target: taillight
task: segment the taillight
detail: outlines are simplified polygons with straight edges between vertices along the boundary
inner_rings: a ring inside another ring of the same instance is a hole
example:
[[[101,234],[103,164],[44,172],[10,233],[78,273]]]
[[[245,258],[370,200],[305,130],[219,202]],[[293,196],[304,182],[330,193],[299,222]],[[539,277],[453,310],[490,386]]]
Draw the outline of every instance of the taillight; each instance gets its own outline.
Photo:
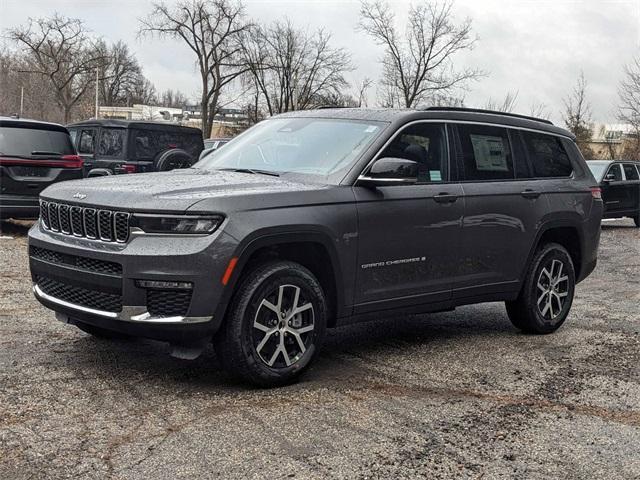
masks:
[[[600,187],[591,187],[590,189],[591,191],[592,197],[599,200],[602,199],[602,195],[601,194],[602,192]]]
[[[123,164],[122,167],[123,172],[128,174],[129,173],[136,173],[137,169],[137,166],[133,164]]]
[[[83,159],[78,155],[63,155],[61,158],[63,162],[63,167],[68,168],[82,168],[83,166]]]
[[[0,165],[11,166],[17,166],[21,165],[64,168],[82,168],[83,164],[83,161],[81,157],[77,155],[64,155],[58,160],[53,160],[47,159],[47,160],[0,157]]]

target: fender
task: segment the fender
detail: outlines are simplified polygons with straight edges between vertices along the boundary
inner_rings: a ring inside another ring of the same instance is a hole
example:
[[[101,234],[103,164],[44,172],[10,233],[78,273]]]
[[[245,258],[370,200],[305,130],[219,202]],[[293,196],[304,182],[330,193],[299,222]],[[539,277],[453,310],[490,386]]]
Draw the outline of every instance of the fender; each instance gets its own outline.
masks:
[[[522,284],[524,277],[541,239],[545,232],[555,228],[574,228],[578,235],[581,251],[584,247],[583,242],[583,233],[581,227],[583,220],[579,214],[571,212],[566,212],[561,214],[556,213],[543,217],[534,239],[530,247],[526,262],[521,272],[519,277],[521,280],[520,284]]]
[[[319,226],[310,226],[306,225],[290,229],[275,231],[269,229],[269,232],[261,231],[254,232],[241,242],[236,249],[233,256],[238,259],[230,279],[223,292],[215,312],[216,318],[223,318],[229,303],[248,261],[255,252],[262,248],[286,243],[303,242],[317,243],[323,246],[329,254],[333,270],[336,294],[336,318],[351,315],[351,309],[345,306],[343,272],[335,244],[329,233]]]

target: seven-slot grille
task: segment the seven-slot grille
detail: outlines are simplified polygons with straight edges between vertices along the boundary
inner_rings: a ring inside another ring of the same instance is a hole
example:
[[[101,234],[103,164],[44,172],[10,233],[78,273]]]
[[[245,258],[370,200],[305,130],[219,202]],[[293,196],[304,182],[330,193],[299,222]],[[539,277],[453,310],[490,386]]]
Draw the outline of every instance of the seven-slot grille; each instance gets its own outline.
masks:
[[[44,228],[52,231],[84,238],[97,239],[108,242],[116,242],[123,243],[127,241],[129,236],[129,225],[130,213],[68,205],[53,202],[41,201],[40,206],[41,217]]]

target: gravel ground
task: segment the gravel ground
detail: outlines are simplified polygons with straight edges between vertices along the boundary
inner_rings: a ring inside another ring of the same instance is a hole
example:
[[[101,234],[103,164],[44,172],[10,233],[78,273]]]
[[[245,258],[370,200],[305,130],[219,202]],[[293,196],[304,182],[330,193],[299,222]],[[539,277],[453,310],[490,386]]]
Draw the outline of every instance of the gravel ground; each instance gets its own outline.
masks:
[[[299,384],[281,389],[255,390],[234,382],[220,368],[211,349],[193,363],[170,358],[165,344],[148,341],[99,341],[70,326],[63,325],[33,299],[30,289],[24,225],[4,224],[0,247],[2,274],[0,305],[0,478],[228,478],[640,478],[640,232],[627,220],[604,225],[598,270],[578,287],[574,306],[566,325],[552,336],[529,336],[518,333],[508,322],[503,305],[495,303],[460,308],[453,312],[366,324],[332,331],[321,357]]]

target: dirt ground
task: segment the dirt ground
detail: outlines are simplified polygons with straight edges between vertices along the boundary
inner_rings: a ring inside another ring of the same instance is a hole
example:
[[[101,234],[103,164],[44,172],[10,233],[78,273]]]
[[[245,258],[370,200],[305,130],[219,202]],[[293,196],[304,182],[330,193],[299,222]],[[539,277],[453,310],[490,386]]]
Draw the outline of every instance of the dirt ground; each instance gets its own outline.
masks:
[[[459,308],[455,312],[393,319],[331,331],[325,348],[310,372],[296,386],[262,391],[238,384],[221,371],[211,350],[192,363],[169,358],[167,345],[149,341],[100,341],[55,320],[53,314],[39,305],[31,295],[26,248],[26,225],[3,224],[0,236],[0,478],[152,478],[156,480],[183,478],[552,478],[587,479],[640,478],[640,231],[628,220],[603,225],[599,264],[595,273],[578,286],[574,306],[566,325],[552,336],[530,336],[519,333],[509,323],[502,304],[495,303]]]

